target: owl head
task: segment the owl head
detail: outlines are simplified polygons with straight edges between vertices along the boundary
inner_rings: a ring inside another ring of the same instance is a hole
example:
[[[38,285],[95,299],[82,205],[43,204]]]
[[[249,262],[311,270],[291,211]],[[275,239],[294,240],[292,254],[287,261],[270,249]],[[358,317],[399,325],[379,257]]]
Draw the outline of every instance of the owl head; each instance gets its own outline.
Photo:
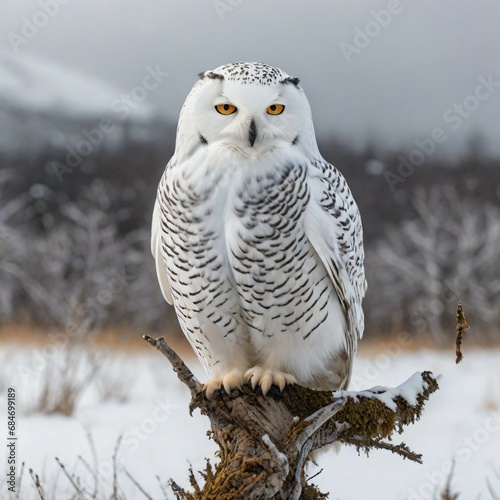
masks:
[[[237,62],[219,67],[199,74],[200,80],[196,83],[185,102],[179,120],[176,145],[176,156],[190,154],[199,147],[210,146],[226,147],[248,158],[257,157],[277,148],[294,148],[299,149],[310,157],[317,151],[310,106],[303,90],[299,85],[299,79],[291,76],[280,69],[265,64],[252,62]]]

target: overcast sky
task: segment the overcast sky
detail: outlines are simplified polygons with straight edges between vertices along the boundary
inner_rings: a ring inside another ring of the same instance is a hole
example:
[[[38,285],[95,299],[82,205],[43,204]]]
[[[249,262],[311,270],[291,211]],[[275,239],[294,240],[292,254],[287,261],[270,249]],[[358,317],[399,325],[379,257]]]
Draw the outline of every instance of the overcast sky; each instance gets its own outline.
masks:
[[[148,67],[158,67],[169,75],[147,97],[147,102],[175,121],[183,101],[199,72],[235,60],[256,60],[272,64],[299,78],[311,102],[318,136],[334,133],[347,141],[360,144],[370,136],[384,146],[409,145],[430,135],[435,128],[443,128],[449,138],[439,149],[457,151],[472,133],[484,134],[489,150],[500,154],[500,83],[480,90],[482,101],[473,97],[481,81],[500,82],[500,0],[337,0],[333,1],[305,0],[296,1],[238,0],[206,1],[200,0],[23,0],[0,0],[1,47],[22,58],[24,54],[52,61],[105,81],[126,92],[142,81]],[[26,23],[36,22],[43,25],[26,37]],[[465,102],[468,107],[459,118],[453,105]],[[43,13],[42,5],[51,12],[50,17]]]

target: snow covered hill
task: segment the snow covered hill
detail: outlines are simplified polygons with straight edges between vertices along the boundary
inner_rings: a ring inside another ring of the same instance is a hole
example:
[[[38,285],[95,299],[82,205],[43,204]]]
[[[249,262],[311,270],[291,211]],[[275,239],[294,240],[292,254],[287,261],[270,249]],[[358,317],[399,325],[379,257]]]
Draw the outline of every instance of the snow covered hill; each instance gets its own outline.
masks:
[[[48,146],[62,149],[82,139],[80,134],[84,130],[89,131],[95,128],[102,128],[102,123],[111,124],[109,133],[104,134],[103,142],[117,143],[123,135],[123,129],[147,137],[149,133],[137,129],[147,129],[155,118],[155,110],[148,101],[146,90],[139,86],[128,90],[117,88],[105,82],[52,62],[26,54],[15,55],[9,52],[0,51],[0,148],[4,151],[25,155]]]
[[[18,108],[35,113],[83,118],[102,117],[113,113],[112,104],[127,90],[117,88],[106,82],[89,76],[49,60],[38,58],[25,53],[15,55],[10,52],[0,51],[0,104]],[[144,119],[150,117],[153,113],[153,108],[146,102],[141,102],[129,110],[131,115],[135,119]]]

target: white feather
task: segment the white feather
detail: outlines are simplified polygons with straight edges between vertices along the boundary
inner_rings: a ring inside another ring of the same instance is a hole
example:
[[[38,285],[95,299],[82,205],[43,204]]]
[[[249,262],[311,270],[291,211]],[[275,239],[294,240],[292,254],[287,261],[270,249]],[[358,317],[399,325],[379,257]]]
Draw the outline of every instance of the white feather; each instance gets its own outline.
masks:
[[[351,194],[342,175],[322,159],[317,148],[309,104],[302,89],[284,71],[257,63],[236,63],[205,73],[186,99],[179,121],[175,153],[160,183],[152,224],[152,250],[163,295],[176,309],[181,327],[212,378],[206,393],[223,384],[227,390],[239,384],[248,368],[263,388],[295,379],[300,383],[314,388],[337,389],[347,386],[357,341],[363,330],[362,300],[365,289],[361,220]],[[236,113],[223,115],[214,110],[216,105],[225,103],[236,106]],[[284,112],[276,117],[267,113],[265,109],[274,104],[284,105]],[[251,126],[256,131],[254,144],[249,139]]]

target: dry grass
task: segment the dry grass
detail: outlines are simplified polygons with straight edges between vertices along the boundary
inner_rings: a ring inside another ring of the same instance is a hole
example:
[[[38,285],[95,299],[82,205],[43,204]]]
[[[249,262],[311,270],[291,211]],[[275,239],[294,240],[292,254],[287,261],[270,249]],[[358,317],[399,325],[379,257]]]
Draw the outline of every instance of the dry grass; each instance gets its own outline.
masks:
[[[491,374],[485,381],[485,393],[483,405],[485,411],[492,413],[500,412],[500,391],[499,378],[494,378]]]
[[[148,352],[152,349],[141,337],[144,332],[116,328],[105,330],[91,337],[79,351],[68,352],[66,365],[48,367],[41,384],[36,405],[33,410],[49,413],[58,413],[71,414],[77,406],[83,393],[90,384],[96,384],[102,400],[126,401],[130,381],[118,370],[85,372],[89,366],[99,367],[99,358],[91,359],[92,351],[111,351],[126,355]],[[26,325],[13,325],[0,328],[0,351],[4,350],[14,354],[17,347],[22,348],[42,347],[46,345],[49,331]],[[194,357],[191,348],[185,339],[174,330],[154,335],[163,335],[178,353],[185,359]],[[380,352],[382,342],[387,345],[393,342],[398,343],[398,337],[392,338],[364,338],[360,343],[360,353],[368,356]],[[60,484],[70,481],[60,463],[60,474],[49,482],[39,481],[45,490],[43,498],[47,500],[61,498],[55,494]],[[438,348],[427,338],[421,338],[401,346],[402,350],[408,352]],[[82,478],[86,477],[95,467],[87,463],[79,456],[71,475],[76,484],[80,484],[77,467]],[[22,495],[33,492],[36,475],[25,469]],[[500,408],[500,401],[490,398],[485,399],[486,409],[496,411]],[[120,468],[117,482],[134,482],[133,478]],[[442,493],[442,499],[450,500],[457,498],[449,486]],[[4,370],[0,370],[0,392],[6,385],[5,373],[7,366],[2,360]],[[498,489],[500,482],[500,473],[488,485],[491,491]],[[472,336],[466,350],[472,351],[485,346],[473,341]],[[80,499],[94,498],[92,489],[87,489]],[[454,346],[454,337],[450,335],[450,354],[453,358]],[[500,342],[488,342],[487,347],[500,348]],[[0,482],[0,498],[2,495],[5,483]],[[146,498],[140,490],[139,485],[136,496]],[[112,497],[115,486],[107,494],[106,498]],[[102,492],[107,489],[102,485],[98,487]],[[78,493],[74,490],[74,498],[78,498]],[[497,498],[492,493],[491,498]]]
[[[147,343],[143,340],[142,335],[149,332],[128,329],[124,328],[108,328],[95,333],[86,340],[85,345],[92,348],[132,355],[149,351]],[[416,352],[424,350],[449,351],[454,353],[455,347],[454,330],[450,335],[448,346],[438,345],[429,336],[423,335],[410,337],[410,341],[401,342],[401,337],[396,335],[390,336],[366,336],[358,343],[358,352],[364,356],[372,356],[381,352],[388,344],[399,345],[403,352]],[[43,347],[47,342],[47,338],[52,330],[42,329],[29,325],[10,325],[0,327],[0,348],[5,347]],[[190,359],[195,358],[194,351],[176,325],[172,328],[161,332],[154,333],[154,337],[163,336],[176,352],[184,359]],[[470,335],[466,348],[466,353],[486,348],[493,349],[500,349],[500,341],[486,340],[480,342],[476,337]],[[495,408],[499,403],[492,402]],[[0,389],[2,381],[0,377]]]
[[[484,409],[488,412],[492,413],[496,413],[500,411],[500,402],[499,400],[494,398],[490,395],[485,398],[484,405]]]
[[[113,472],[111,480],[107,480],[99,473],[99,466],[92,437],[89,433],[88,438],[93,457],[92,463],[87,462],[82,456],[78,456],[76,462],[71,469],[55,456],[55,460],[59,466],[58,473],[50,479],[45,478],[32,469],[27,470],[23,461],[17,485],[16,499],[31,497],[34,489],[39,500],[58,500],[63,497],[72,500],[93,500],[97,499],[126,500],[127,498],[121,486],[125,482],[133,484],[136,491],[130,498],[141,498],[152,499],[145,489],[117,459],[121,438],[118,438],[112,458]],[[161,480],[158,478],[165,500],[169,498]],[[4,494],[7,498],[6,486],[4,482],[0,487],[0,495]]]
[[[150,348],[142,338],[140,332],[132,332],[121,329],[111,329],[105,330],[96,335],[87,336],[83,339],[71,338],[60,332],[35,328],[28,325],[12,325],[0,329],[0,353],[2,357],[0,364],[0,391],[12,384],[11,376],[18,371],[15,367],[23,366],[22,379],[29,388],[30,394],[22,406],[24,411],[31,413],[73,415],[86,390],[93,389],[102,402],[111,401],[123,403],[128,399],[134,374],[124,374],[116,355],[131,356],[144,352],[150,353]],[[194,356],[189,344],[182,338],[172,342],[185,359]],[[51,336],[57,333],[57,340],[51,340]],[[27,357],[26,350],[31,353]],[[169,338],[176,335],[169,334]],[[106,354],[113,353],[113,357]]]
[[[86,339],[85,344],[90,347],[94,347],[108,349],[122,353],[127,353],[134,354],[140,352],[150,352],[150,349],[141,336],[145,333],[151,333],[137,330],[130,330],[126,328],[107,328],[93,334]],[[4,347],[43,347],[47,342],[48,335],[57,330],[44,329],[31,325],[15,325],[0,326],[0,349]],[[190,357],[194,354],[189,344],[182,334],[175,328],[153,334],[156,337],[163,336],[174,349],[182,356]]]
[[[451,352],[454,357],[455,351],[455,332],[453,331],[450,335],[447,345],[438,344],[429,337],[424,335],[411,337],[411,341],[402,344],[397,335],[386,337],[382,336],[368,337],[366,336],[362,338],[358,345],[358,352],[364,355],[370,355],[380,353],[381,345],[395,343],[400,345],[403,351],[408,352],[417,352],[425,350],[431,350],[445,352]],[[487,349],[500,349],[500,341],[488,339],[479,340],[471,335],[467,340],[467,344],[464,349],[464,353]]]
[[[113,358],[106,360],[106,369],[100,371],[99,375],[95,380],[99,393],[100,400],[104,402],[113,401],[120,403],[128,402],[130,398],[131,389],[136,381],[134,372],[124,372],[123,367],[123,363],[115,355]]]
[[[99,370],[101,362],[95,352],[78,350],[73,346],[69,346],[62,351],[57,363],[47,363],[46,367],[40,374],[41,385],[37,396],[34,401],[31,411],[35,413],[52,414],[60,414],[68,416],[73,414],[82,395],[89,387]]]
[[[449,472],[445,486],[440,496],[440,500],[457,500],[459,496],[459,494],[455,492],[453,492],[451,485],[454,475],[455,469],[455,462],[453,462],[452,465],[450,472]]]

